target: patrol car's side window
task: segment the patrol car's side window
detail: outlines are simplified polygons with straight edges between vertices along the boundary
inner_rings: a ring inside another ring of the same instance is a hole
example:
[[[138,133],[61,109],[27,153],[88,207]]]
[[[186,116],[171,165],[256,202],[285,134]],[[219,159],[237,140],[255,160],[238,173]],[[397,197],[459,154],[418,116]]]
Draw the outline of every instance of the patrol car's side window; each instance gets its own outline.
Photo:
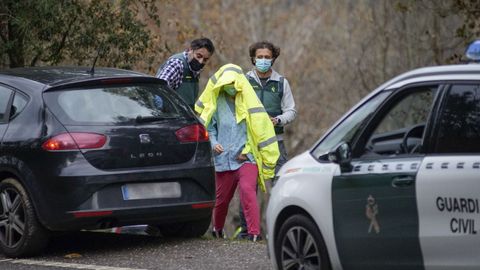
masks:
[[[353,112],[347,117],[330,132],[315,148],[312,153],[316,158],[319,158],[326,153],[331,150],[337,145],[341,142],[351,143],[352,138],[356,135],[358,131],[362,129],[368,121],[373,113],[379,106],[388,96],[390,92],[385,91],[378,94],[363,104]]]
[[[387,110],[379,113],[383,116],[373,123],[373,127],[367,130],[373,130],[367,142],[364,154],[387,155],[394,155],[412,153],[418,152],[420,149],[425,128],[433,104],[434,96],[437,86],[431,87],[422,87],[415,89],[406,90],[408,93],[404,90],[396,100],[389,104]]]
[[[396,130],[403,129],[416,125],[426,123],[433,97],[431,91],[424,91],[410,94],[394,106],[392,110],[386,115],[377,128],[374,133],[374,135],[383,134],[387,132],[391,132]]]
[[[6,122],[7,118],[6,120],[5,113],[7,112],[7,108],[9,101],[10,103],[10,99],[12,92],[13,91],[9,89],[4,87],[0,86],[0,124]]]
[[[445,102],[443,103],[438,123],[438,128],[435,152],[438,153],[480,153],[480,85],[464,85],[453,85],[447,93]]]

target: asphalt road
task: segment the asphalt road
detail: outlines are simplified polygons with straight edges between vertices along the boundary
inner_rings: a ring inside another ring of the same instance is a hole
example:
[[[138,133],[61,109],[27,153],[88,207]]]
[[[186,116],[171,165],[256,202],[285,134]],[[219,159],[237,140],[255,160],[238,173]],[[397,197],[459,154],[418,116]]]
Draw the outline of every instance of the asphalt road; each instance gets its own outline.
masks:
[[[272,269],[267,256],[265,241],[254,243],[248,241],[228,240],[219,240],[206,237],[198,239],[169,239],[133,234],[122,234],[95,232],[79,232],[79,233],[57,236],[52,241],[48,247],[41,255],[26,259],[10,259],[0,254],[0,270],[22,270],[83,269],[106,270],[172,269],[197,270],[236,269],[249,269],[268,270]]]

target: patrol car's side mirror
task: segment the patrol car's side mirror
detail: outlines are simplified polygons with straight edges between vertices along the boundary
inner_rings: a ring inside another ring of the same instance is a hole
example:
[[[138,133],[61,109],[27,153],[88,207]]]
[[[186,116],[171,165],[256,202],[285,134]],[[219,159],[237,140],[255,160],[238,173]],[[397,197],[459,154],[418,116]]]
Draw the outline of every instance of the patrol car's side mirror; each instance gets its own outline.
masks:
[[[350,167],[351,157],[351,151],[350,147],[347,143],[343,142],[339,144],[328,153],[328,160],[334,163],[339,164],[342,168],[346,168]]]

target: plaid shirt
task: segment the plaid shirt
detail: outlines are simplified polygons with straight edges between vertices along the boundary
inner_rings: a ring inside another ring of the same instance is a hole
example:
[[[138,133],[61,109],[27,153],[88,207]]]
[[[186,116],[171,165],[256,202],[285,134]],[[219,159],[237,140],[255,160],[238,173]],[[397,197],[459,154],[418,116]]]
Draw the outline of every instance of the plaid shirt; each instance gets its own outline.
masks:
[[[174,90],[177,90],[182,82],[183,76],[183,71],[184,67],[183,65],[183,61],[177,58],[171,57],[157,72],[156,76],[157,78],[165,80],[170,88]],[[183,52],[183,56],[187,59],[187,52]],[[198,76],[200,72],[193,72],[194,76]]]

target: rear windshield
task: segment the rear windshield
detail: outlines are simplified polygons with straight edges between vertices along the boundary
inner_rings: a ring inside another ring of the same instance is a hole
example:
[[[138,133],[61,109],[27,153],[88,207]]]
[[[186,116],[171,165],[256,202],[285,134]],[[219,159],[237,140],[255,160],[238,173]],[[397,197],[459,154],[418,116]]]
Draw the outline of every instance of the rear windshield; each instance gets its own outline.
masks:
[[[83,125],[95,125],[137,123],[160,121],[164,119],[177,118],[181,116],[185,116],[186,110],[186,106],[180,101],[178,97],[169,92],[163,85],[149,83],[147,84],[123,85],[117,85],[86,88],[75,88],[58,91],[46,92],[44,96],[47,105],[60,120],[63,124],[72,125],[80,124]]]

